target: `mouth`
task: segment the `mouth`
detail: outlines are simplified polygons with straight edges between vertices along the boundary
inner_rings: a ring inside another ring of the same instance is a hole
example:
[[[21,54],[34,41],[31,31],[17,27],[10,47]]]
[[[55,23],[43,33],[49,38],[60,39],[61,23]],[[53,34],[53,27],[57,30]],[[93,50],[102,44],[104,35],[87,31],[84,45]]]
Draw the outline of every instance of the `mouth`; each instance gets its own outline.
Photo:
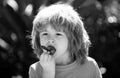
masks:
[[[50,45],[46,47],[44,46],[40,46],[44,49],[48,51],[46,52],[50,52],[50,55],[54,55],[54,54],[56,51],[55,47]]]

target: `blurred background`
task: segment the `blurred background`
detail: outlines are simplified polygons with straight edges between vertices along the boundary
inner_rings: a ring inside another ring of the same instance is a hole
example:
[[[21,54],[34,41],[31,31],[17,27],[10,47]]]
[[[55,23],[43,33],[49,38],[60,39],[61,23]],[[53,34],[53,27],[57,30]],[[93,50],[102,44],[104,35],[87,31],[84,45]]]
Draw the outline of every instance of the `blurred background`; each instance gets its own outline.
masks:
[[[29,66],[33,63],[37,61],[36,57],[33,53],[33,51],[31,47],[30,40],[29,36],[30,36],[32,28],[32,22],[34,18],[34,17],[37,13],[40,6],[49,5],[55,3],[59,1],[63,1],[68,3],[71,4],[82,17],[85,24],[85,28],[86,28],[90,37],[92,44],[89,51],[89,55],[94,58],[97,62],[99,66],[103,76],[103,78],[120,78],[119,74],[120,72],[120,65],[119,61],[120,57],[120,0],[0,0],[0,78],[28,78],[28,74]]]

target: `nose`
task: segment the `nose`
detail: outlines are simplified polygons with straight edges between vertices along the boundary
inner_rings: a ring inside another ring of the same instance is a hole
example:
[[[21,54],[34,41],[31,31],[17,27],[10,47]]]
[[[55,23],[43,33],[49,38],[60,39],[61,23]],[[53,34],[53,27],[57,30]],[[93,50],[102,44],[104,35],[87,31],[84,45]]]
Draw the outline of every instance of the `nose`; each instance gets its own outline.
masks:
[[[55,40],[54,39],[50,39],[49,41],[48,39],[48,45],[52,45],[55,44]]]

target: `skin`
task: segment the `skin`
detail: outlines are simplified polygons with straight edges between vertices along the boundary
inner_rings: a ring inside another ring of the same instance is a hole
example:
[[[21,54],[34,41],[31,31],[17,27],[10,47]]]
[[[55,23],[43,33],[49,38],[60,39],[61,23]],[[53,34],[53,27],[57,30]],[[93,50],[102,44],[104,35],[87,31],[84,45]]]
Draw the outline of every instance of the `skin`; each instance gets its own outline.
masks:
[[[40,33],[40,39],[41,45],[46,46],[51,45],[55,47],[56,51],[54,55],[49,55],[49,53],[45,51],[44,51],[40,57],[40,63],[43,68],[43,78],[54,78],[55,76],[55,65],[66,65],[70,63],[71,61],[70,56],[69,58],[68,43],[68,39],[66,35],[63,31],[57,31],[49,24],[47,25],[46,25],[44,30]]]

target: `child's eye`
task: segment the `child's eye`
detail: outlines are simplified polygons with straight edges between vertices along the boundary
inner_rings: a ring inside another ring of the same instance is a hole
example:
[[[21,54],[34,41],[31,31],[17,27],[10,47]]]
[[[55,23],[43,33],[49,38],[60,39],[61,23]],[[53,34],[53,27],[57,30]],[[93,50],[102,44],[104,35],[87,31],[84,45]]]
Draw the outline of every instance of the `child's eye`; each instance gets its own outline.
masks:
[[[56,33],[57,36],[62,36],[62,34],[60,33]]]
[[[44,33],[41,35],[45,36],[49,34],[48,33]]]

